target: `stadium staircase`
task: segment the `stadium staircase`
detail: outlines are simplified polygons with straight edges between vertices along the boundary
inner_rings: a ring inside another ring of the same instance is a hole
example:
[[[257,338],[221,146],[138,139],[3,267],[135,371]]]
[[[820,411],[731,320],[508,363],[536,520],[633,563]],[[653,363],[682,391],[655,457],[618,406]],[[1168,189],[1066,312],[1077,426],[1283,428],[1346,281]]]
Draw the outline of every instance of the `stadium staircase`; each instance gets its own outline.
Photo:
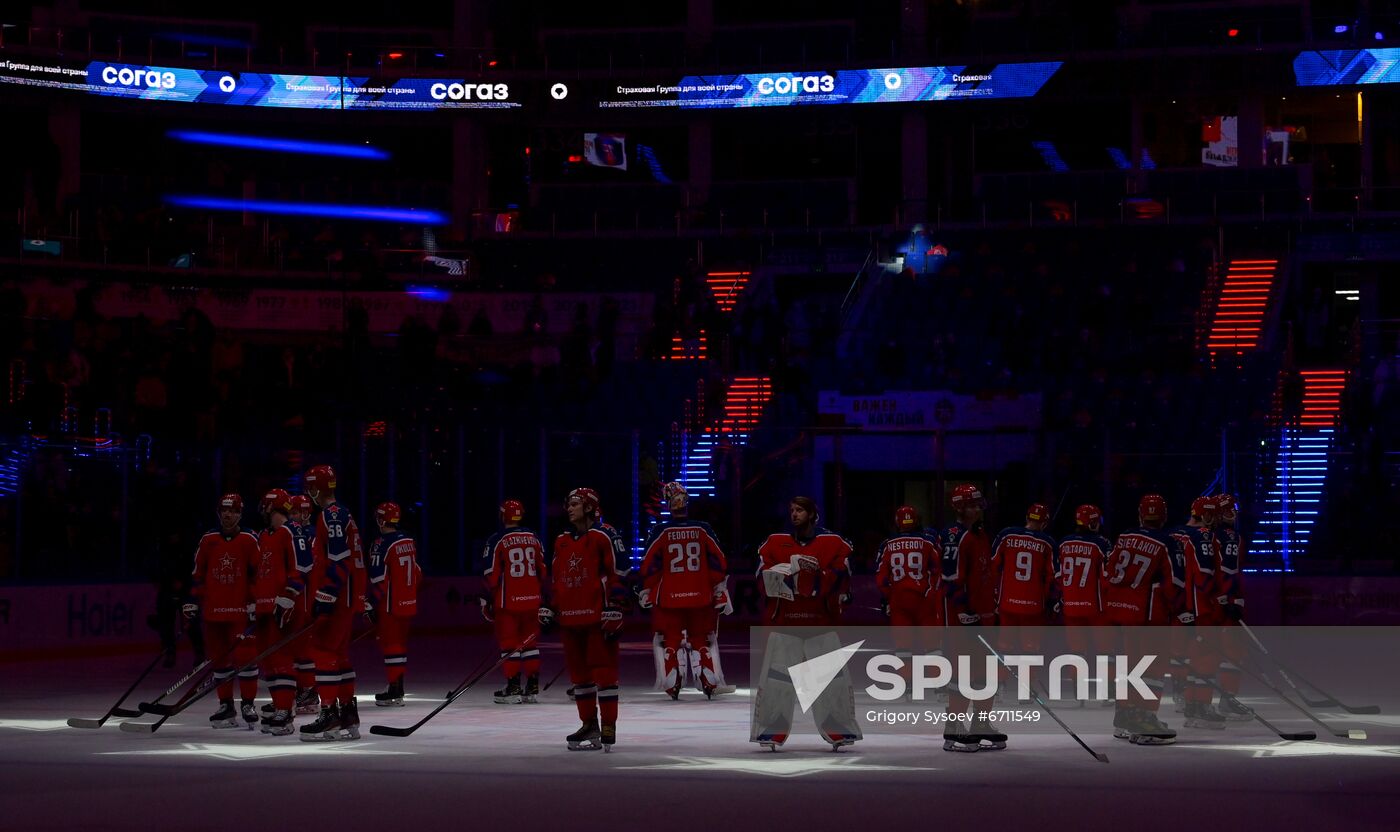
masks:
[[[1264,342],[1269,311],[1279,283],[1280,261],[1276,259],[1234,259],[1227,263],[1222,274],[1217,270],[1207,282],[1205,297],[1198,320],[1198,337],[1214,360],[1226,356],[1238,357],[1255,350]]]

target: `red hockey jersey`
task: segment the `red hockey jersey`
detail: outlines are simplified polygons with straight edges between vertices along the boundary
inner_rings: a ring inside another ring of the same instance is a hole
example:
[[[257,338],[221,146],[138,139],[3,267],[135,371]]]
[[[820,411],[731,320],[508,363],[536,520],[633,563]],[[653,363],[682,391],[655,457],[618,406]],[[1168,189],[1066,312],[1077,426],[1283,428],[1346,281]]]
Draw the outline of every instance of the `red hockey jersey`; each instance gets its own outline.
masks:
[[[643,586],[650,591],[653,605],[662,608],[692,608],[712,605],[716,586],[727,580],[727,561],[712,528],[707,523],[686,519],[673,519],[662,524],[654,531],[646,547],[640,569]]]
[[[955,615],[966,612],[990,617],[996,610],[997,575],[992,571],[991,554],[991,540],[980,521],[970,528],[961,523],[955,523],[943,532],[942,551],[942,575],[950,625]]]
[[[313,576],[314,593],[323,593],[335,599],[340,605],[357,609],[366,589],[365,568],[361,541],[358,529],[348,510],[337,502],[323,508],[318,518],[313,548],[314,557]]]
[[[494,609],[523,612],[535,611],[541,606],[548,577],[544,561],[544,548],[534,532],[524,528],[517,527],[498,530],[487,542],[484,553],[486,568],[484,576]]]
[[[572,530],[559,535],[555,540],[552,567],[552,600],[556,608],[560,624],[564,626],[583,626],[601,623],[602,611],[614,597],[625,591],[621,580],[627,568],[618,564],[625,563],[625,547],[619,536],[601,523],[596,523],[581,534]]]
[[[849,592],[850,579],[849,558],[853,548],[848,540],[820,526],[814,530],[812,537],[803,540],[790,533],[772,534],[759,548],[760,589],[762,586],[761,572],[778,565],[791,563],[793,557],[801,555],[816,559],[818,570],[793,574],[794,600],[768,598],[766,606],[766,621],[782,620],[792,623],[833,624],[839,621],[845,597]]]
[[[1101,587],[1105,562],[1112,545],[1104,538],[1098,535],[1085,535],[1073,534],[1061,540],[1058,547],[1060,591],[1063,615],[1067,618],[1096,618],[1104,611]]]
[[[889,599],[892,595],[909,593],[923,597],[930,596],[938,587],[941,556],[941,547],[937,538],[916,533],[893,536],[882,543],[877,554],[876,583],[883,599]]]
[[[210,531],[201,538],[195,556],[191,587],[191,599],[200,605],[204,621],[247,621],[247,605],[254,601],[253,584],[254,572],[260,556],[257,537],[249,531],[240,529],[230,536],[226,536],[219,530]]]
[[[296,578],[296,568],[295,541],[291,530],[284,526],[266,529],[258,533],[259,553],[253,589],[256,605],[256,611],[260,614],[269,614],[275,611],[275,600]]]
[[[1174,575],[1172,563],[1174,544],[1165,532],[1157,529],[1137,528],[1120,534],[1105,565],[1105,581],[1103,587],[1105,614],[1109,621],[1126,625],[1165,624],[1172,617],[1179,594],[1185,589],[1184,580]]]
[[[1055,556],[1055,542],[1049,535],[1022,527],[1012,527],[1001,531],[992,547],[992,572],[997,578],[997,613],[1034,616],[1044,612],[1056,577]]]
[[[413,539],[398,531],[378,537],[371,546],[367,567],[374,608],[383,613],[399,616],[412,616],[416,614],[418,590],[422,580],[422,571],[417,561],[416,545]]]

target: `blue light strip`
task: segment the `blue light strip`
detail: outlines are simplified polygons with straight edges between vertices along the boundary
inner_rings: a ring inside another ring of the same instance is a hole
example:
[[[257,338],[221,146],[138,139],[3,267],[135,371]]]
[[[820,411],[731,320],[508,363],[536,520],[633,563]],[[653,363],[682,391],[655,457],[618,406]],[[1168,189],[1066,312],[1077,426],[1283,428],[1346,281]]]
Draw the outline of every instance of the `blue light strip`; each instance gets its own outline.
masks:
[[[176,206],[280,215],[391,221],[427,225],[446,225],[447,217],[440,212],[419,209],[366,206],[347,206],[343,205],[255,200],[244,200],[196,196],[173,195],[164,197],[167,203]]]
[[[171,138],[184,142],[263,151],[376,160],[390,159],[389,153],[377,147],[246,135],[225,134],[191,130],[171,130],[166,134]]]

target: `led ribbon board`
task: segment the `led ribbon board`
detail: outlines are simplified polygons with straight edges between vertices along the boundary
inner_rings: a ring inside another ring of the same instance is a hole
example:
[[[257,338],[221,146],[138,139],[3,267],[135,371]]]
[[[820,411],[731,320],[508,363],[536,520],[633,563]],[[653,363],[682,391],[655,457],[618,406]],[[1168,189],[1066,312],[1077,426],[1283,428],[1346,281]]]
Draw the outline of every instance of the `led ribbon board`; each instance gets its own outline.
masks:
[[[1340,86],[1400,83],[1400,48],[1317,51],[1306,51],[1299,54],[1293,63],[1297,86]]]
[[[464,79],[382,78],[256,73],[97,62],[81,65],[0,60],[0,83],[65,89],[103,96],[222,105],[318,109],[392,109],[415,110],[461,109],[495,109],[519,107],[506,83],[479,83]]]
[[[796,106],[914,102],[964,99],[1024,98],[1034,96],[1063,64],[1059,61],[994,65],[989,67],[950,66],[774,73],[708,76],[687,76],[675,85],[619,85],[615,90],[618,98],[598,102],[601,108],[667,107],[719,109],[770,106]]]

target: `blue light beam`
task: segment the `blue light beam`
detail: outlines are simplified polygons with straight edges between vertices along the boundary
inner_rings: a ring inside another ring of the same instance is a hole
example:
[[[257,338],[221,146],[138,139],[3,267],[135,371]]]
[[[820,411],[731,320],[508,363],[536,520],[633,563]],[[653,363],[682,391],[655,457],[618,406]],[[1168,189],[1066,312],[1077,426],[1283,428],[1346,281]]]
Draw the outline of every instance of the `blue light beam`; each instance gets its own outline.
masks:
[[[164,200],[169,204],[176,206],[280,215],[391,221],[423,225],[446,225],[447,217],[441,212],[423,209],[285,202],[277,201],[231,199],[212,197],[177,195],[167,195]]]
[[[190,130],[170,130],[167,135],[171,138],[184,142],[263,151],[377,160],[390,159],[390,154],[382,149],[370,146],[245,135],[216,133]]]

